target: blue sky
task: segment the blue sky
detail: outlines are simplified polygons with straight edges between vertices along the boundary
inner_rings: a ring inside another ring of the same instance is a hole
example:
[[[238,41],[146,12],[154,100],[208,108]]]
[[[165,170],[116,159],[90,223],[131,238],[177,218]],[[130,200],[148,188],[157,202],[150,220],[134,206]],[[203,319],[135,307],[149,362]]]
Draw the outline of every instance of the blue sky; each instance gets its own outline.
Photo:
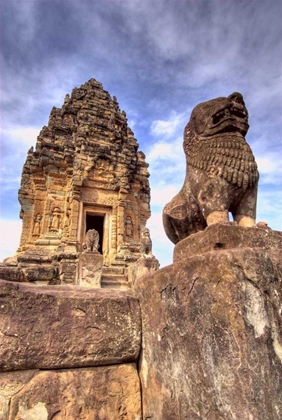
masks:
[[[183,131],[192,110],[198,103],[220,96],[227,96],[234,91],[242,92],[249,112],[250,129],[246,137],[254,152],[260,170],[257,221],[266,221],[272,229],[282,230],[282,79],[282,0],[19,0],[2,1],[0,6],[1,24],[0,51],[1,115],[0,244],[0,260],[14,254],[18,245],[21,226],[17,193],[20,183],[21,172],[27,151],[35,142],[41,128],[47,124],[52,106],[62,107],[65,95],[91,78],[100,81],[111,96],[116,96],[121,108],[126,111],[129,123],[150,166],[151,204],[152,215],[149,221],[154,253],[163,266],[172,263],[173,246],[164,234],[161,215],[163,207],[180,189],[184,180],[185,164],[182,148]]]

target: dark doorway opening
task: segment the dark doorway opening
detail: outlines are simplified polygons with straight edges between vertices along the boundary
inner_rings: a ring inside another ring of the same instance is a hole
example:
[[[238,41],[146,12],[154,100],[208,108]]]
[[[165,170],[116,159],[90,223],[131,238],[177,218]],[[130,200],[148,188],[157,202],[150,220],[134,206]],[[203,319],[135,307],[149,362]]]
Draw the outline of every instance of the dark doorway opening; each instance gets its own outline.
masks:
[[[103,253],[103,242],[104,220],[104,216],[100,216],[96,215],[86,214],[86,232],[90,229],[95,229],[99,234],[99,246],[98,250],[102,255]]]

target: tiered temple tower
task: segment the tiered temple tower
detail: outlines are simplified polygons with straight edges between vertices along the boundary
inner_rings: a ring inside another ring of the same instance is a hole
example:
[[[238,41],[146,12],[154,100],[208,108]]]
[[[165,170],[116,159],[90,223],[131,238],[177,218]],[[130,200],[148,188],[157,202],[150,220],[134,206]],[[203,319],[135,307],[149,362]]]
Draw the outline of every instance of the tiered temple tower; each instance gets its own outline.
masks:
[[[120,110],[116,98],[112,99],[99,82],[92,79],[79,88],[74,88],[71,95],[67,95],[61,108],[53,108],[50,115],[48,126],[43,127],[37,139],[35,151],[31,147],[23,168],[19,199],[21,206],[20,216],[23,220],[21,240],[17,255],[11,259],[7,259],[1,269],[2,276],[10,280],[43,282],[49,284],[67,283],[100,287],[120,287],[130,284],[127,267],[143,256],[152,261],[152,266],[159,266],[150,251],[144,254],[141,233],[150,215],[150,194],[148,165],[145,161],[145,156],[138,148],[138,144],[127,124],[126,112]],[[86,247],[86,232],[92,228],[99,233],[98,252],[87,252]]]

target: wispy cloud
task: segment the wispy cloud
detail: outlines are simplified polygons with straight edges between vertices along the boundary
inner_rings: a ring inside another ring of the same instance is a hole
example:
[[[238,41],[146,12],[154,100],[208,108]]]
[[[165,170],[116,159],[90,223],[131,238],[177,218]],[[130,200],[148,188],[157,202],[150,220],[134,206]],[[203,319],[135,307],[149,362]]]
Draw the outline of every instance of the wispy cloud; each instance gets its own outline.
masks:
[[[181,130],[183,130],[183,127],[187,118],[187,115],[183,113],[178,113],[172,110],[171,114],[167,120],[157,120],[152,122],[151,127],[151,133],[155,136],[157,137],[170,138],[180,131]]]
[[[151,147],[148,150],[147,155],[151,176],[151,200],[152,206],[162,207],[176,195],[182,185],[185,174],[185,158],[182,145],[183,141],[182,134],[187,117],[185,113],[178,114],[174,111],[170,113],[167,119],[153,121],[151,125],[151,133],[154,140]]]
[[[173,254],[174,244],[171,243],[165,234],[162,222],[162,212],[155,211],[152,215],[147,224],[148,228],[149,228],[153,244],[153,253],[160,262],[161,267],[165,266],[172,262],[172,258]]]
[[[31,127],[33,126],[28,127],[18,126],[18,127],[6,129],[2,129],[0,130],[0,134],[3,139],[4,135],[9,141],[9,144],[13,143],[19,146],[20,144],[23,149],[24,147],[25,152],[27,151],[27,147],[35,146],[36,140],[42,127]]]
[[[274,184],[280,186],[282,185],[282,173],[281,156],[277,156],[277,154],[273,153],[269,153],[262,156],[257,157],[256,159],[258,166],[260,174],[260,182],[264,184]]]
[[[266,190],[262,188],[259,188],[258,198],[257,213],[257,221],[263,221],[267,222],[270,227],[274,230],[282,231],[282,215],[281,211],[282,207],[282,197],[281,190]]]

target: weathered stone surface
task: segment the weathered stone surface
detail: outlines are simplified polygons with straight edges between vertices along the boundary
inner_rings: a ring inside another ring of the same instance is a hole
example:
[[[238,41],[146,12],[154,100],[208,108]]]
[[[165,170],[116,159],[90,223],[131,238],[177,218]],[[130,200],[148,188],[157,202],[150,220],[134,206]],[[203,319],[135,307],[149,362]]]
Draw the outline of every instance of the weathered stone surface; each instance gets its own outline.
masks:
[[[17,394],[33,377],[38,371],[36,370],[24,370],[26,371],[10,372],[0,372],[0,420],[9,420],[9,409],[11,397]]]
[[[150,194],[148,166],[131,129],[127,125],[126,113],[120,110],[116,97],[111,97],[94,78],[79,87],[73,89],[71,96],[67,95],[61,108],[53,108],[50,115],[48,126],[43,127],[38,137],[35,150],[30,149],[23,169],[19,198],[23,223],[20,245],[17,256],[13,260],[13,267],[6,262],[0,265],[0,278],[11,281],[41,282],[47,284],[79,284],[78,256],[86,246],[88,251],[97,250],[103,255],[103,268],[122,266],[125,274],[128,266],[142,256],[143,248],[140,229],[144,228],[150,215]],[[117,286],[128,281],[124,274],[123,282],[115,282],[115,277],[109,279],[109,271],[106,276],[107,287],[111,284]],[[92,245],[88,232],[96,232],[96,238]],[[96,283],[87,281],[88,285],[96,288]],[[101,284],[104,288],[102,268]]]
[[[140,388],[138,375],[135,364],[124,364],[122,365],[80,369],[49,371],[35,371],[0,373],[0,411],[1,419],[12,420],[48,420],[52,419],[61,420],[90,420],[97,419],[120,420],[141,420]]]
[[[255,225],[257,190],[259,176],[256,163],[250,147],[244,138],[248,130],[248,113],[241,93],[235,92],[227,97],[220,97],[197,105],[192,112],[190,119],[185,128],[183,145],[186,158],[186,175],[183,187],[180,191],[165,207],[163,213],[163,221],[166,234],[173,243],[177,243],[191,234],[204,230],[205,226],[228,221],[228,212],[232,213],[235,221],[242,226],[251,226]]]
[[[142,315],[142,338],[141,374],[144,418],[168,420],[197,419],[202,420],[265,419],[278,420],[282,418],[282,249],[262,249],[238,248],[211,252],[181,260],[137,281],[135,286],[140,300]]]
[[[137,299],[127,292],[91,289],[74,286],[36,286],[28,284],[0,281],[0,371],[41,368],[45,369],[74,367],[95,366],[135,361],[138,356],[140,348],[141,325],[139,304]]]
[[[97,253],[90,252],[80,253],[78,265],[79,274],[78,277],[78,284],[82,286],[88,287],[101,288],[101,281],[103,265],[103,257],[100,253],[96,252]]]
[[[217,224],[209,226],[204,231],[193,234],[177,244],[174,249],[174,262],[196,255],[204,254],[205,252],[236,248],[246,248],[248,247],[253,249],[260,248],[266,249],[277,248],[282,249],[282,232],[274,231],[267,227],[261,228],[253,228],[237,226],[232,222],[228,224]]]

